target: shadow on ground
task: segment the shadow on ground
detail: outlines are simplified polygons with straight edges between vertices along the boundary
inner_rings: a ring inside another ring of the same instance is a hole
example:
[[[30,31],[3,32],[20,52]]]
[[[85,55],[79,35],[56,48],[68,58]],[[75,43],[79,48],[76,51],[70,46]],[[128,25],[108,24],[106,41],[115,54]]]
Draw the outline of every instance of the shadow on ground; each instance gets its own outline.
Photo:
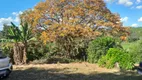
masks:
[[[13,71],[11,75],[6,79],[3,80],[142,80],[142,76],[140,76],[136,73],[135,72],[131,72],[115,73],[98,73],[96,72],[87,74],[75,73],[71,72],[66,69],[49,69],[47,70],[35,68],[29,68],[31,69],[21,70],[17,70]]]

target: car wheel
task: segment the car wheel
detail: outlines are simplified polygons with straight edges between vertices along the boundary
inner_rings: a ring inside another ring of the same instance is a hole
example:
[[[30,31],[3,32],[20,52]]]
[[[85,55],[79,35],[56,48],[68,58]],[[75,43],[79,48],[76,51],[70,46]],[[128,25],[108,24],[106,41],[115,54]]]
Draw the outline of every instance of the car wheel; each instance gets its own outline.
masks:
[[[12,71],[13,67],[11,65],[10,69],[7,69],[6,74],[5,73],[4,78],[7,78],[10,74]]]

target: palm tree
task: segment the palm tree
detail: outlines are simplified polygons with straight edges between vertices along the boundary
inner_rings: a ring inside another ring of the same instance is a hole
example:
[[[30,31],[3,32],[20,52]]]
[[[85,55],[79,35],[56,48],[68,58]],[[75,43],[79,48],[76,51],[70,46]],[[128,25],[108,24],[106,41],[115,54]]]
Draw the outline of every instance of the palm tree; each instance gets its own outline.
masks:
[[[11,21],[11,26],[9,30],[8,31],[8,38],[13,40],[14,44],[13,51],[14,49],[14,57],[13,55],[15,64],[22,64],[20,63],[25,64],[27,63],[27,56],[26,58],[27,53],[27,49],[28,45],[27,47],[28,39],[29,41],[32,37],[31,28],[29,27],[27,22],[26,22],[22,24],[18,27],[13,23]]]

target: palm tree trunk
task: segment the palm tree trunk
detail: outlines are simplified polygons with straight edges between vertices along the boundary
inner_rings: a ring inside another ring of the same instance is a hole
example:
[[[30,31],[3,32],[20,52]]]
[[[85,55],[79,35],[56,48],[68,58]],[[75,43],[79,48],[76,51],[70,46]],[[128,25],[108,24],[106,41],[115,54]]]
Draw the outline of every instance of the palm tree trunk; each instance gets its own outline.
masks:
[[[14,53],[13,57],[14,59],[14,63],[17,65],[23,64],[23,60],[22,62],[23,58],[23,45],[22,47],[21,43],[17,43],[17,41],[14,45],[13,49]]]
[[[27,62],[27,42],[24,42],[24,46],[23,53],[23,63],[26,64]]]

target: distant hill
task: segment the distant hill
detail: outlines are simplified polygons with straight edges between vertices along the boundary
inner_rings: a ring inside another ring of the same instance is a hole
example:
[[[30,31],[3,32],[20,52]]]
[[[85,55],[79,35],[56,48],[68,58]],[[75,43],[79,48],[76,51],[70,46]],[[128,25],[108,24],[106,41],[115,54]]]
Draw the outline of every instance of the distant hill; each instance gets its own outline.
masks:
[[[138,27],[134,28],[136,27],[131,27],[130,30],[133,31],[142,31],[142,27]]]

